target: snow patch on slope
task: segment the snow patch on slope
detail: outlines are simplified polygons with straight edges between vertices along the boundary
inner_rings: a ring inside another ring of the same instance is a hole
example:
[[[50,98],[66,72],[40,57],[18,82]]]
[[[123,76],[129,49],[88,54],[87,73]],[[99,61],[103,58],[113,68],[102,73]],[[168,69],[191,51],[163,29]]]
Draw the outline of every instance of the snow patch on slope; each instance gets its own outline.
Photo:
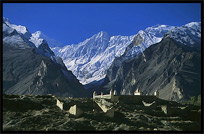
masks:
[[[166,37],[169,37],[184,45],[188,45],[192,47],[195,46],[196,46],[200,47],[201,41],[201,23],[199,22],[193,22],[189,23],[183,26],[175,28],[168,32]]]

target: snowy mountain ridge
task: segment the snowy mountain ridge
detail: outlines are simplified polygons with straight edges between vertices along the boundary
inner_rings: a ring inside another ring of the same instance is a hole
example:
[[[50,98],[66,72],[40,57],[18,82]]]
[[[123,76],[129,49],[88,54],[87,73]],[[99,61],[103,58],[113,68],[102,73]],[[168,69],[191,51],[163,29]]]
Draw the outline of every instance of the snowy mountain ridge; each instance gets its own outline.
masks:
[[[128,58],[132,57],[141,52],[151,45],[156,43],[160,41],[165,33],[174,28],[174,26],[160,25],[155,26],[146,28],[143,32],[143,30],[139,30],[138,34],[130,36],[120,36],[122,35],[114,36],[109,36],[108,33],[102,31],[85,40],[84,42],[80,42],[79,44],[75,44],[69,45],[62,47],[57,47],[51,48],[57,56],[62,58],[67,68],[72,71],[74,75],[78,78],[83,85],[85,85],[95,81],[99,81],[105,78],[106,72],[111,65],[115,58],[122,56],[125,52],[127,48],[133,40],[138,40],[139,35],[142,41],[136,46],[132,46],[126,54]]]
[[[46,40],[49,45],[49,47],[64,46],[64,44],[62,44],[62,43],[55,40],[47,36],[42,32],[40,31],[36,31],[34,34],[33,32],[31,38],[30,36],[30,41],[31,41],[37,46],[39,46],[42,42],[43,39]]]
[[[35,48],[35,51],[40,54],[50,58],[55,64],[57,64],[61,65],[62,69],[66,70],[66,68],[61,58],[56,56],[55,55],[48,45],[47,41],[44,39],[38,38],[41,36],[37,36],[42,32],[37,31],[36,33],[32,34],[31,34],[25,26],[17,25],[11,23],[8,18],[3,17],[3,43],[9,44],[11,46],[16,47],[22,49],[31,48]],[[63,73],[67,71],[62,71]],[[67,74],[66,75],[67,77]]]
[[[122,57],[122,61],[120,63],[124,60],[130,59],[143,52],[147,48],[153,44],[157,43],[161,41],[164,35],[168,33],[169,36],[176,39],[179,35],[176,34],[178,30],[182,30],[184,35],[188,35],[190,37],[183,37],[184,42],[192,44],[195,42],[199,43],[200,40],[196,38],[202,35],[196,36],[192,41],[192,36],[199,33],[201,31],[195,31],[200,29],[200,22],[192,22],[180,27],[165,25],[157,25],[149,27],[144,30],[140,30],[136,35],[128,36],[120,36],[122,35],[114,36],[109,36],[108,33],[102,31],[96,34],[89,38],[84,41],[77,44],[68,45],[63,47],[56,47],[52,48],[56,55],[62,57],[63,60],[67,68],[72,71],[75,76],[79,79],[81,83],[85,85],[95,81],[99,81],[105,78],[106,72],[108,68],[109,68],[116,57]],[[137,42],[131,44],[133,41]],[[179,37],[178,39],[183,39]]]
[[[88,93],[85,91],[83,87],[72,73],[71,71],[68,71],[60,57],[56,57],[53,51],[49,47],[47,41],[43,39],[36,48],[35,44],[33,42],[29,41],[32,36],[30,32],[28,31],[26,27],[22,26],[18,26],[10,23],[8,19],[4,19],[3,24],[3,62],[4,60],[3,69],[4,67],[3,74],[3,87],[2,91],[7,94],[11,94],[34,95],[39,95],[52,94],[56,96],[71,97],[75,96],[76,97],[80,97],[87,96]]]
[[[49,45],[49,47],[64,46],[62,43],[55,40],[47,36],[43,33],[40,31],[36,31],[36,32],[31,34],[27,28],[25,26],[12,24],[9,20],[8,18],[3,17],[3,23],[7,24],[7,26],[8,26],[13,29],[14,29],[20,34],[21,34],[30,41],[35,44],[36,47],[40,47],[38,46],[43,43],[43,40],[47,40],[46,41]]]
[[[169,37],[184,45],[188,45],[192,47],[194,46],[201,47],[200,45],[201,43],[201,23],[199,22],[192,22],[190,23],[189,23],[183,26],[179,27],[177,27],[168,32],[166,37]]]
[[[104,78],[105,78],[106,71],[109,67],[116,56],[118,56],[122,55],[125,49],[132,41],[134,37],[135,36],[114,36],[110,37],[106,32],[101,31],[90,38],[86,39],[85,41],[75,45],[74,44],[65,46],[61,48],[59,47],[52,48],[56,55],[62,58],[67,68],[72,71],[75,76],[79,79],[82,84],[87,84],[94,81],[98,81]]]
[[[3,17],[3,23],[7,24],[8,26],[14,29],[19,33],[24,34],[28,32],[29,32],[25,26],[17,25],[11,24],[8,18]]]
[[[35,31],[37,32],[31,34],[25,26],[11,24],[7,18],[3,18],[3,36],[7,33],[17,32],[18,34],[14,35],[12,40],[7,37],[3,38],[3,42],[8,42],[15,45],[15,41],[22,42],[17,44],[22,44],[21,48],[25,47],[23,41],[30,45],[30,47],[36,47],[42,53],[46,56],[51,58],[55,62],[62,60],[57,59],[56,56],[61,57],[66,66],[68,70],[72,71],[79,81],[84,85],[94,82],[100,81],[104,79],[106,75],[108,69],[116,58],[120,56],[119,65],[125,60],[130,59],[143,52],[147,48],[153,44],[160,42],[164,36],[169,36],[177,41],[187,45],[200,44],[200,40],[196,37],[201,37],[200,33],[201,29],[201,25],[200,22],[192,22],[180,27],[171,26],[165,25],[157,25],[149,27],[144,30],[140,30],[137,34],[130,36],[123,36],[119,35],[115,36],[110,36],[107,32],[102,31],[83,41],[77,44],[63,46],[63,44],[55,40],[48,37],[40,31]],[[182,36],[182,38],[178,38],[178,36]]]
[[[3,18],[3,42],[11,45],[14,47],[18,47],[22,49],[29,48],[31,47],[36,49],[37,51],[36,47],[33,43],[29,41],[27,37],[31,34],[30,33],[24,26],[18,26],[10,23],[8,19],[7,18]],[[8,36],[6,35],[12,35],[12,37]]]
[[[12,37],[8,36],[10,37],[5,36],[3,39],[3,42],[7,43],[14,46],[18,44],[18,45],[21,44],[20,47],[22,48],[26,48],[31,47],[35,48],[36,52],[37,52],[43,55],[48,57],[54,61],[56,64],[56,57],[54,53],[50,48],[46,40],[41,38],[40,37],[41,32],[39,31],[36,32],[32,34],[29,31],[25,26],[17,25],[11,23],[8,18],[3,17],[3,29],[4,35],[7,35],[13,32],[13,36]]]
[[[127,59],[132,58],[140,53],[141,53],[147,48],[151,45],[157,43],[161,41],[165,33],[166,33],[170,30],[176,27],[172,26],[164,25],[154,25],[156,26],[149,27],[144,30],[140,30],[137,34],[134,41],[136,42],[135,45],[129,45],[126,50],[123,56],[125,61],[125,59]],[[134,44],[133,42],[132,44]]]

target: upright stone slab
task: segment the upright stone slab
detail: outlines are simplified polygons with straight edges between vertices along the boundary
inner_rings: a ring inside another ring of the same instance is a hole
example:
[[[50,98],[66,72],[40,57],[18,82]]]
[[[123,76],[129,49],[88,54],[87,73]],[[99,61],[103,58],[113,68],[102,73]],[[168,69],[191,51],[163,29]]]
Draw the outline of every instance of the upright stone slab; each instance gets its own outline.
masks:
[[[62,111],[63,109],[63,102],[60,102],[57,98],[57,102],[56,104]]]
[[[96,95],[96,91],[94,91],[93,94],[93,100],[97,94]]]
[[[110,91],[110,97],[112,103],[114,100],[114,93],[112,89]]]
[[[113,94],[116,95],[117,95],[117,91],[115,89]]]
[[[75,105],[73,106],[71,106],[69,110],[69,113],[77,117],[81,115],[83,112],[80,108]]]
[[[154,94],[158,99],[159,97],[159,91],[157,89],[154,93]]]
[[[134,93],[134,95],[142,95],[142,93],[137,87],[137,89]]]
[[[103,98],[103,92],[101,92],[101,98]]]

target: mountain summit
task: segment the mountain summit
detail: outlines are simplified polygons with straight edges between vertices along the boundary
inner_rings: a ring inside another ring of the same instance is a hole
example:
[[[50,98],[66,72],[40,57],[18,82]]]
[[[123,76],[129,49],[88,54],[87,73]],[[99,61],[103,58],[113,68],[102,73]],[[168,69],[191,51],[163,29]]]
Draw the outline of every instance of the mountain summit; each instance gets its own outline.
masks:
[[[77,44],[68,45],[63,47],[58,47],[52,48],[56,55],[62,58],[67,68],[73,72],[73,73],[80,81],[84,85],[89,83],[102,80],[105,77],[106,71],[109,67],[116,56],[120,56],[124,51],[127,46],[131,43],[134,37],[135,36],[109,36],[108,33],[102,31],[98,33],[89,38],[84,41]]]
[[[43,39],[38,45],[37,45],[30,41],[31,34],[25,26],[18,26],[10,23],[8,19],[4,18],[3,25],[3,85],[3,93],[10,94],[38,95],[47,94],[53,94],[57,96],[76,97],[82,97],[87,95],[83,87],[72,73],[72,72],[67,70],[61,58],[56,56],[53,51],[49,47],[47,41]]]
[[[49,47],[50,47],[64,46],[64,44],[53,39],[49,37],[42,32],[40,31],[36,31],[34,34],[33,32],[31,37],[30,38],[31,43],[32,42],[37,46],[40,44],[43,39],[46,40],[49,45]]]
[[[120,57],[114,60],[111,66],[107,71],[107,75],[104,82],[101,87],[104,93],[111,89],[116,90],[118,93],[126,95],[127,94],[133,94],[136,89],[140,90],[145,94],[152,95],[156,90],[159,91],[159,95],[162,99],[178,101],[183,100],[189,100],[193,96],[198,96],[201,92],[201,41],[201,27],[199,22],[194,23],[190,23],[180,27],[176,27],[168,31],[164,36],[160,42],[153,44],[149,47],[139,53],[135,56],[131,58],[127,59],[127,51],[129,51],[134,47],[139,48],[140,44],[142,44],[141,38],[138,38],[139,34],[135,37],[134,41],[128,46],[130,49],[127,48],[125,53]]]
[[[107,32],[102,31],[96,34],[82,42],[78,44],[73,45],[69,45],[62,47],[56,47],[52,48],[56,55],[62,58],[67,68],[73,72],[73,73],[79,80],[83,85],[94,83],[100,84],[104,79],[107,71],[116,57],[120,57],[122,55],[126,55],[126,59],[133,57],[139,53],[143,51],[151,45],[158,42],[162,39],[163,35],[173,28],[175,26],[159,25],[155,25],[157,26],[149,27],[144,30],[140,30],[137,35],[127,36],[123,36],[119,35],[115,36],[109,36]],[[137,45],[131,46],[130,45],[133,40],[138,40]]]

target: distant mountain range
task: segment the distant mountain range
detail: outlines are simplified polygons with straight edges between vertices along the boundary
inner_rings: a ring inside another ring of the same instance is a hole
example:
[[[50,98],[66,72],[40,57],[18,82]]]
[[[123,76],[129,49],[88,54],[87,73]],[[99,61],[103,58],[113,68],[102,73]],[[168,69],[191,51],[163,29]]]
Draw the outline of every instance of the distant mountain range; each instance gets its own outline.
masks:
[[[74,75],[78,78],[80,82],[84,85],[92,83],[100,82],[99,84],[102,82],[106,75],[107,70],[111,65],[113,61],[116,57],[119,57],[124,54],[125,50],[128,49],[125,54],[127,59],[128,59],[142,52],[151,45],[156,43],[160,41],[165,33],[174,28],[174,26],[160,25],[155,25],[157,26],[149,27],[144,30],[140,30],[137,35],[127,36],[120,36],[122,35],[114,36],[109,36],[108,33],[102,31],[96,34],[89,38],[84,41],[77,44],[68,45],[63,47],[56,47],[52,49],[56,55],[62,58],[67,68],[72,71]],[[133,41],[134,37],[137,42],[142,44],[136,46],[128,46]]]
[[[192,96],[196,96],[201,93],[200,75],[201,57],[200,59],[201,49],[201,26],[200,22],[192,22],[180,27],[164,25],[157,25],[141,30],[136,34],[131,36],[111,36],[107,33],[102,31],[80,43],[63,46],[63,44],[55,40],[48,37],[40,31],[31,34],[25,26],[18,26],[9,22],[8,18],[3,18],[3,91],[6,93],[33,94],[45,94],[50,93],[57,94],[61,96],[86,96],[87,93],[82,84],[88,89],[100,91],[107,92],[111,89],[115,89],[118,93],[125,94],[132,94],[137,87],[146,94],[152,94],[155,90],[159,90],[163,99],[179,100],[188,99]]]

